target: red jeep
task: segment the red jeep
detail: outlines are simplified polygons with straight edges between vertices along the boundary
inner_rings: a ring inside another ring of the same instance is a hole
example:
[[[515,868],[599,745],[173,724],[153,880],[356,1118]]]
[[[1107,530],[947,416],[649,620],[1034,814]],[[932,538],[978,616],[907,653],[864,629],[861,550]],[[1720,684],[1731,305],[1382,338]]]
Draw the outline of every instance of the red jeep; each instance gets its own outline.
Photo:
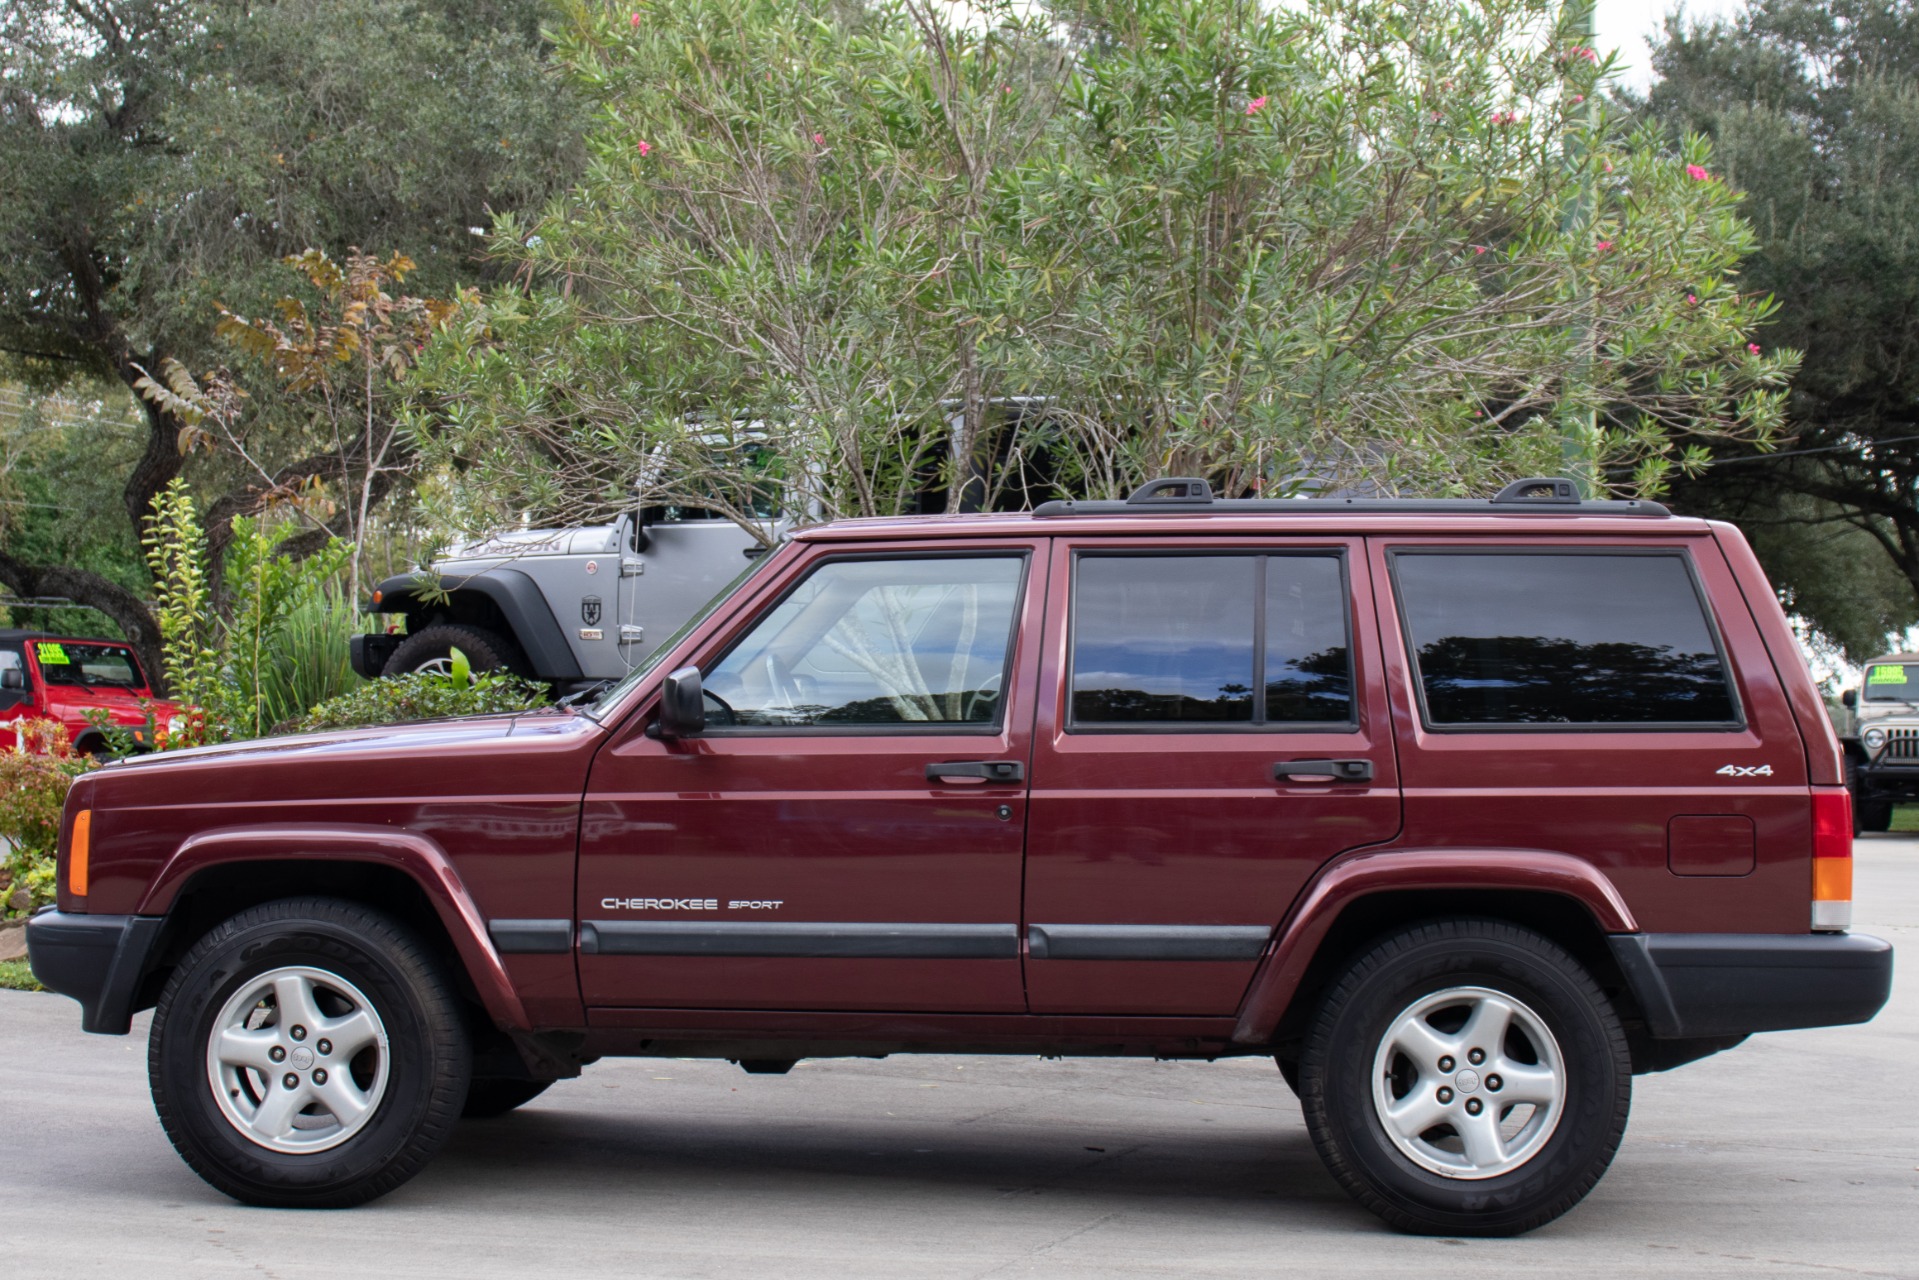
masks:
[[[1851,828],[1840,748],[1775,597],[1740,533],[1640,502],[1579,502],[1566,481],[1523,481],[1491,501],[1215,501],[1203,481],[1167,480],[1120,502],[1050,503],[1027,515],[847,521],[809,530],[760,560],[642,666],[587,707],[204,748],[115,764],[79,780],[65,810],[58,908],[30,922],[31,960],[42,983],[81,1001],[86,1030],[125,1034],[133,1011],[156,1005],[148,1057],[158,1116],[186,1162],[216,1187],[251,1204],[345,1206],[383,1194],[412,1176],[462,1116],[501,1114],[603,1055],[704,1056],[775,1074],[804,1057],[936,1052],[1274,1058],[1332,1174],[1363,1203],[1402,1229],[1510,1235],[1563,1214],[1595,1185],[1622,1139],[1634,1073],[1669,1069],[1764,1031],[1869,1020],[1888,998],[1891,948],[1850,932]]]
[[[50,720],[63,724],[75,751],[94,755],[109,749],[106,735],[88,719],[89,712],[106,711],[108,723],[127,728],[138,741],[146,739],[150,710],[156,726],[163,731],[177,714],[174,704],[154,701],[148,681],[132,648],[118,641],[74,638],[32,631],[0,630],[0,748],[37,749],[32,737],[18,732],[21,721]]]

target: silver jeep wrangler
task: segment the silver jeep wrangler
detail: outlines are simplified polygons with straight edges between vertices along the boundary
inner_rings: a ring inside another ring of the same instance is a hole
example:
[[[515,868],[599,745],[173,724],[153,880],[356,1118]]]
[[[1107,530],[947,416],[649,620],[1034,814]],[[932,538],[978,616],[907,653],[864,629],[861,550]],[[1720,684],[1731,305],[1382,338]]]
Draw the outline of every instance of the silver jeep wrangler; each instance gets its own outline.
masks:
[[[378,615],[399,615],[404,626],[352,637],[352,668],[365,678],[447,668],[453,648],[461,650],[475,671],[502,669],[552,685],[560,695],[622,677],[787,531],[790,520],[769,520],[751,531],[730,519],[677,516],[651,523],[643,510],[634,510],[607,526],[508,532],[458,547],[414,573],[387,578],[374,589],[366,611]]]
[[[1894,803],[1919,800],[1919,654],[1897,653],[1876,658],[1866,665],[1861,688],[1846,690],[1841,698],[1847,712],[1840,734],[1846,753],[1856,832],[1884,832],[1890,828]]]

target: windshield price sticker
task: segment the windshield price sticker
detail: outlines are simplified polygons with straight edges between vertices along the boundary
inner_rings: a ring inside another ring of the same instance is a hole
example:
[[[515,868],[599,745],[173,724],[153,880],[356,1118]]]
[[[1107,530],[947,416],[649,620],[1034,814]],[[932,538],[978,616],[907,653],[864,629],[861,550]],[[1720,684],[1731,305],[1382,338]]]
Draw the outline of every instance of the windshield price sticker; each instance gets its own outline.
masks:
[[[1906,667],[1899,665],[1880,665],[1872,668],[1868,676],[1868,683],[1874,685],[1886,684],[1903,685],[1907,683]]]
[[[38,662],[43,665],[70,665],[71,661],[61,644],[52,642],[38,642],[36,648]]]

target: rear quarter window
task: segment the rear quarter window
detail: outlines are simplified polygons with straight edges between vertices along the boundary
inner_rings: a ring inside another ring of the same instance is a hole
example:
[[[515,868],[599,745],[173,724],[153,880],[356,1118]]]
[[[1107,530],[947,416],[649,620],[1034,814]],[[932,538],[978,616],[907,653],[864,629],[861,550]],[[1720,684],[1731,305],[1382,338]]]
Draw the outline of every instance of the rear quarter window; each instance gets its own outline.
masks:
[[[1740,715],[1724,652],[1685,552],[1401,550],[1391,557],[1405,638],[1416,664],[1424,721],[1433,728],[1738,728]]]

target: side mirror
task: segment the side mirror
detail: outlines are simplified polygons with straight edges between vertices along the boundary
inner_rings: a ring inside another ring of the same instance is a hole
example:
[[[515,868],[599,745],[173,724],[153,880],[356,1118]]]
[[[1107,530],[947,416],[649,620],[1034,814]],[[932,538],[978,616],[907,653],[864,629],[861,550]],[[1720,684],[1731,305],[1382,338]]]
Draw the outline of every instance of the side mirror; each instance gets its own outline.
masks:
[[[656,736],[667,739],[678,739],[698,736],[705,729],[705,713],[700,671],[697,667],[689,666],[674,671],[667,675],[663,683],[660,718],[653,727]]]
[[[11,690],[22,690],[26,689],[25,674],[23,668],[11,667],[0,672],[0,689]]]
[[[1842,705],[1849,709],[1856,708],[1858,701],[1858,691],[1855,689],[1848,689],[1842,692],[1841,699]]]

